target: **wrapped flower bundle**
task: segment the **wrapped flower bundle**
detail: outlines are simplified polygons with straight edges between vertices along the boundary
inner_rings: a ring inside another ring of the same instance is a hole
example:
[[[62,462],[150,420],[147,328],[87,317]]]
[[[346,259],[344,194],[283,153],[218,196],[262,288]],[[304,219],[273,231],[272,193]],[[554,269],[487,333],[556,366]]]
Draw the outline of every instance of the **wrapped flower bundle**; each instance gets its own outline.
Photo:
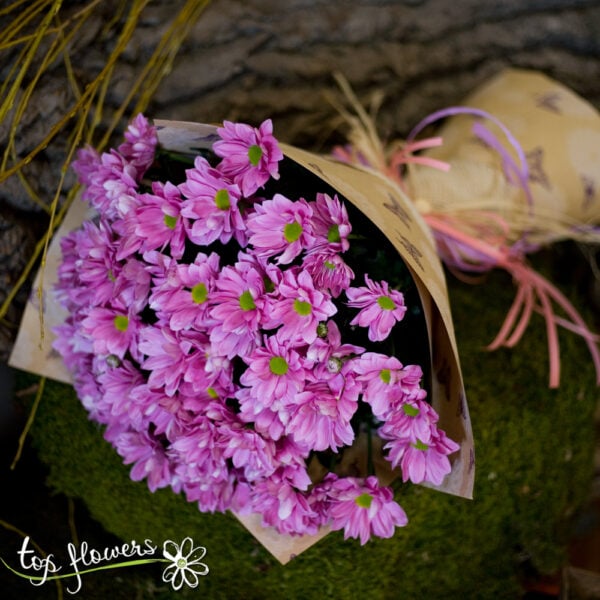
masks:
[[[238,574],[263,572],[264,556],[233,521],[195,511],[226,508],[283,564],[335,528],[360,539],[388,535],[407,518],[387,487],[393,479],[396,499],[415,520],[392,540],[365,548],[328,540],[312,552],[319,569],[307,577],[309,559],[288,566],[285,576],[302,590],[347,581],[338,562],[352,560],[364,580],[363,593],[372,593],[372,570],[389,564],[384,592],[397,589],[395,565],[409,555],[414,588],[436,590],[450,582],[444,565],[455,571],[457,596],[470,584],[475,591],[490,573],[504,585],[515,567],[514,548],[525,548],[540,563],[542,541],[550,539],[555,557],[556,515],[572,514],[573,477],[588,472],[584,431],[594,409],[581,411],[582,385],[568,360],[563,390],[543,393],[531,372],[539,367],[536,324],[521,356],[505,352],[479,360],[481,323],[475,312],[493,321],[507,295],[488,307],[494,288],[472,297],[459,285],[465,353],[481,432],[480,472],[476,500],[464,512],[450,499],[409,488],[413,480],[462,497],[472,496],[475,461],[470,421],[440,258],[463,278],[500,266],[510,271],[520,288],[494,346],[517,344],[535,311],[545,316],[549,342],[560,325],[582,335],[594,357],[597,341],[565,297],[527,265],[527,253],[557,239],[596,240],[598,232],[596,155],[586,142],[600,135],[598,115],[569,92],[537,74],[507,73],[464,103],[469,112],[452,114],[437,138],[385,146],[365,118],[342,162],[273,142],[268,125],[215,127],[193,123],[133,121],[124,144],[104,156],[84,150],[76,163],[88,202],[73,202],[50,248],[44,282],[48,291],[60,264],[59,294],[68,309],[63,314],[50,293],[29,302],[10,364],[75,385],[82,402],[132,469],[132,478],[179,492],[148,494],[146,484],[133,485],[94,427],[74,428],[85,416],[64,400],[64,387],[48,393],[38,417],[41,453],[55,470],[53,486],[84,499],[101,523],[122,538],[186,534],[194,527],[221,556],[215,587],[235,578],[244,596],[248,579]],[[60,323],[57,346],[73,370],[68,373],[58,353],[40,344],[39,307],[44,309],[45,334],[52,339],[51,327]],[[465,539],[459,558],[446,563],[448,539]],[[552,345],[550,384],[558,386],[557,345]],[[272,596],[282,595],[281,570],[271,569]],[[120,478],[116,503],[104,483],[113,474]],[[318,310],[316,334],[301,327]],[[281,382],[283,403],[267,392]],[[269,577],[265,575],[254,595],[263,597]],[[508,373],[499,388],[490,373]],[[227,130],[244,138],[233,147]],[[550,303],[564,309],[563,318],[549,310]],[[436,438],[448,445],[431,453]],[[515,498],[522,499],[523,511],[514,511]],[[289,535],[296,528],[317,534]],[[346,596],[357,596],[354,579]],[[226,348],[223,355],[212,354],[213,346]],[[465,580],[463,564],[475,567]]]
[[[452,469],[450,458],[461,447],[441,429],[422,376],[430,357],[428,331],[412,277],[385,236],[367,226],[356,232],[351,221],[359,213],[321,179],[298,176],[296,164],[284,165],[284,155],[267,120],[258,128],[226,121],[190,153],[158,145],[157,130],[140,115],[131,123],[120,146],[100,156],[90,148],[81,151],[74,165],[84,189],[82,196],[97,215],[61,239],[63,259],[58,271],[58,295],[68,315],[54,343],[72,374],[75,388],[91,419],[106,426],[104,436],[131,467],[131,479],[146,480],[151,491],[168,486],[205,512],[232,510],[239,515],[260,514],[261,526],[273,526],[279,534],[312,535],[327,526],[365,543],[372,535],[387,538],[408,520],[392,491],[375,477],[374,440],[380,437],[385,459],[408,482],[440,486]],[[348,466],[348,459],[366,439],[366,470]]]

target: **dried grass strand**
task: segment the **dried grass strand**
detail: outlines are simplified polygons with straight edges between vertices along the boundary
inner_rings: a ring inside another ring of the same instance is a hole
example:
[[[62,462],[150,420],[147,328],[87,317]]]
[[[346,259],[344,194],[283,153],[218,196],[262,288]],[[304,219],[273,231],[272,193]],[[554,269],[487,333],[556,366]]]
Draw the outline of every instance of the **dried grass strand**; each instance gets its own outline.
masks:
[[[33,405],[23,430],[19,438],[17,451],[12,463],[11,462],[10,470],[14,470],[22,454],[27,435],[32,425],[43,394],[46,378],[41,376],[39,383]]]
[[[7,114],[12,107],[23,80],[31,65],[43,38],[48,27],[61,5],[61,0],[55,0],[51,8],[43,18],[30,45],[24,49],[25,51],[23,61],[10,88],[6,98],[0,107],[0,122],[3,122]]]
[[[18,127],[39,81],[46,69],[65,49],[71,39],[79,31],[80,25],[72,30],[67,37],[63,36],[62,41],[58,35],[46,53],[41,63],[31,81],[23,93],[14,112],[7,145],[1,165],[0,170],[5,171],[9,153],[15,146],[15,140],[17,133]]]
[[[10,177],[39,154],[50,142],[77,113],[83,107],[85,102],[91,102],[100,84],[112,69],[117,60],[124,50],[132,35],[143,7],[147,4],[149,0],[135,0],[132,6],[130,14],[133,18],[128,18],[113,51],[95,80],[88,85],[81,96],[60,120],[51,127],[48,133],[38,145],[22,159],[10,168],[0,173],[0,183]]]
[[[92,2],[78,11],[55,27],[50,27],[46,30],[45,35],[55,34],[59,34],[72,22],[85,15],[96,6],[102,2],[102,0],[93,0]],[[36,34],[28,34],[19,38],[5,42],[0,42],[0,50],[6,50],[18,45],[26,43],[34,38]]]
[[[37,0],[34,2],[29,4],[24,10],[20,11],[16,17],[11,22],[10,27],[4,30],[0,36],[0,42],[5,43],[9,42],[13,37],[29,24],[32,20],[36,18],[42,10],[51,4],[53,0]],[[35,39],[38,32],[27,37],[31,39]]]

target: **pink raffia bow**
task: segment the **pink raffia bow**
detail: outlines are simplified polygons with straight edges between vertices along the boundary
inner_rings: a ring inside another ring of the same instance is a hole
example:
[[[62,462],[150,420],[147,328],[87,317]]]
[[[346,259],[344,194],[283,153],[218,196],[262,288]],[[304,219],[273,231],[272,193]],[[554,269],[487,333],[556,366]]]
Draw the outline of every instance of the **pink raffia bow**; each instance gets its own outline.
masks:
[[[560,381],[560,357],[557,324],[582,336],[585,340],[592,358],[596,373],[596,382],[600,385],[600,355],[597,345],[599,338],[589,330],[581,316],[565,296],[550,282],[526,264],[522,255],[514,255],[505,247],[495,247],[482,240],[471,237],[437,216],[425,214],[424,218],[435,234],[449,238],[469,248],[487,259],[486,263],[504,269],[511,274],[518,286],[517,293],[510,309],[495,339],[488,346],[489,350],[515,346],[521,338],[528,324],[535,306],[536,296],[541,306],[537,309],[545,317],[548,342],[549,362],[550,373],[549,378],[549,388],[558,388]],[[552,301],[561,307],[571,320],[560,318],[553,312]]]
[[[448,215],[432,213],[422,215],[433,232],[441,258],[448,267],[461,272],[484,272],[494,268],[502,268],[511,274],[518,287],[514,301],[496,337],[487,348],[514,347],[523,336],[534,309],[545,317],[549,355],[549,388],[558,388],[560,381],[560,356],[557,324],[583,337],[588,347],[596,372],[596,382],[600,386],[600,353],[598,349],[599,337],[591,332],[578,312],[566,297],[550,282],[525,263],[525,254],[538,248],[527,242],[527,231],[514,243],[508,244],[509,224],[497,214],[486,212],[484,216],[493,227],[489,227],[484,223],[476,227],[476,236],[466,232],[467,227]],[[406,164],[418,164],[446,171],[450,170],[450,164],[425,156],[414,156],[414,152],[442,145],[442,138],[436,137],[415,141],[416,136],[429,125],[446,117],[463,114],[485,119],[498,126],[516,153],[517,162],[494,134],[479,121],[474,123],[473,132],[480,140],[499,154],[507,181],[522,188],[531,213],[533,213],[534,201],[530,187],[527,161],[522,147],[505,125],[492,115],[479,109],[457,106],[435,112],[424,119],[411,131],[405,144],[392,154],[383,172],[406,192],[401,169]],[[337,157],[352,162],[367,163],[364,159],[357,161],[355,154],[338,148]],[[554,313],[553,303],[559,306],[569,318],[562,318]],[[504,233],[499,235],[490,231]]]

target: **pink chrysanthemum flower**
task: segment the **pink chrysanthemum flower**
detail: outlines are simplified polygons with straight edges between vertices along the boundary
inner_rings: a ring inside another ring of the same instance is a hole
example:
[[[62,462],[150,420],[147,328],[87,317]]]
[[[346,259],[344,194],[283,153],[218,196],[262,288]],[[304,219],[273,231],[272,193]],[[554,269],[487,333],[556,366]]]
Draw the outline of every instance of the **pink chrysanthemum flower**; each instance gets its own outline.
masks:
[[[363,383],[363,400],[371,406],[374,415],[381,420],[385,420],[392,409],[392,399],[398,395],[399,391],[398,384],[403,365],[397,358],[374,352],[366,352],[353,362],[353,368],[359,381]]]
[[[121,269],[121,265],[116,259],[116,243],[110,227],[105,221],[101,220],[96,224],[91,221],[85,221],[81,229],[71,232],[60,241],[64,259],[58,269],[59,281],[58,297],[62,301],[73,302],[76,307],[108,305],[115,297],[115,280]]]
[[[233,367],[230,361],[225,357],[212,354],[213,350],[212,345],[204,344],[194,349],[186,362],[186,368],[179,388],[182,393],[189,396],[196,395],[207,395],[214,400],[220,399],[224,400],[232,394],[237,388],[233,381]]]
[[[278,162],[283,159],[283,155],[273,134],[272,122],[270,119],[263,122],[258,129],[245,124],[234,123],[227,121],[223,121],[223,127],[216,130],[222,139],[214,143],[213,150],[222,160],[218,167],[221,172],[238,184],[244,196],[249,197],[267,182],[269,178],[278,179]]]
[[[80,285],[80,275],[79,270],[83,261],[81,261],[79,255],[80,239],[86,239],[82,234],[86,221],[81,228],[70,232],[61,238],[60,245],[62,256],[62,262],[59,264],[57,272],[58,278],[58,283],[54,291],[55,297],[63,306],[72,305],[78,306],[88,304],[96,304],[93,301],[94,292]],[[107,300],[112,296],[112,287],[108,295]],[[106,245],[101,245],[105,251]]]
[[[93,150],[89,148],[81,152],[73,166],[77,174],[81,173],[82,181],[85,185],[82,195],[83,200],[88,201],[105,219],[111,221],[122,217],[137,204],[137,169],[116,151],[112,150],[97,157]]]
[[[404,399],[399,402],[391,414],[386,415],[386,421],[378,431],[378,435],[385,440],[395,440],[400,439],[413,441],[420,440],[425,443],[429,442],[431,438],[435,436],[437,432],[437,428],[436,424],[439,418],[435,410],[426,402],[422,399],[418,398]]]
[[[321,252],[326,250],[332,253],[346,252],[349,247],[348,237],[352,230],[344,204],[340,201],[336,194],[332,199],[328,194],[317,193],[316,200],[312,205],[313,211],[313,228],[316,238],[315,245]]]
[[[219,438],[218,423],[202,415],[197,417],[192,428],[172,442],[170,449],[171,456],[176,464],[174,471],[180,479],[188,501],[194,501],[198,502],[200,510],[210,512],[227,510],[233,483],[227,463],[223,458],[223,452],[217,443]]]
[[[146,253],[150,250],[163,250],[169,244],[169,254],[176,259],[180,259],[183,255],[185,247],[187,220],[181,216],[182,199],[178,188],[170,183],[152,182],[152,193],[139,195],[140,204],[133,210],[129,212],[120,228],[122,232],[122,237],[117,257],[120,260],[136,252]]]
[[[278,332],[284,339],[289,339],[291,343],[311,343],[317,338],[317,329],[319,322],[325,321],[337,312],[337,308],[326,293],[316,290],[311,277],[307,272],[289,269],[284,272],[282,280],[277,289],[279,296],[270,303],[269,320],[265,325],[269,327],[281,326]]]
[[[226,511],[229,507],[228,498],[231,492],[230,487],[233,483],[232,478],[233,474],[222,457],[221,451],[209,446],[198,436],[180,436],[172,445],[172,449],[176,451],[178,446],[185,442],[192,442],[198,444],[198,452],[194,452],[198,459],[185,458],[179,459],[180,452],[173,452],[172,455],[177,457],[176,461],[175,474],[180,478],[185,495],[188,502],[198,502],[199,509],[203,512]]]
[[[154,439],[145,432],[139,432],[129,428],[113,438],[108,431],[108,436],[118,452],[123,458],[125,464],[135,463],[130,472],[130,478],[136,482],[146,478],[149,489],[153,492],[160,488],[168,486],[171,481],[171,466],[165,451],[160,442]]]
[[[152,390],[146,384],[142,375],[142,380],[132,387],[133,381],[127,381],[120,372],[121,368],[117,367],[106,372],[101,379],[105,393],[104,400],[111,403],[111,412],[112,422],[129,422],[137,431],[147,431],[152,423],[154,423],[156,415],[161,411],[161,402],[166,396],[162,390]],[[153,426],[153,436],[165,432],[160,432]]]
[[[146,394],[142,394],[143,386],[133,389],[132,394],[141,408],[146,403],[148,409],[144,415],[146,422],[146,428],[152,431],[155,436],[160,436],[164,440],[173,441],[193,427],[194,416],[183,407],[183,397],[181,393],[170,396],[159,390],[151,390],[147,388]]]
[[[373,282],[365,273],[365,280],[367,287],[348,288],[345,293],[348,298],[348,306],[362,309],[350,324],[368,328],[368,337],[370,341],[381,341],[386,339],[394,325],[404,317],[406,310],[402,293],[396,290],[390,290],[387,281]]]
[[[335,299],[344,291],[348,289],[354,277],[354,273],[338,254],[325,251],[323,252],[315,250],[305,256],[302,266],[311,276],[317,288],[323,290],[328,290]]]
[[[77,370],[73,376],[73,387],[84,408],[88,411],[90,418],[95,420],[100,423],[107,424],[111,423],[113,420],[110,414],[110,408],[103,400],[101,387],[98,382],[93,368]],[[90,355],[88,365],[89,366],[93,365],[93,360]]]
[[[194,328],[202,330],[213,322],[209,317],[210,300],[216,279],[219,273],[219,255],[213,252],[209,256],[199,251],[193,263],[188,264],[174,263],[170,266],[164,278],[157,282],[149,299],[149,305],[157,314],[161,318],[165,318],[174,331],[185,329]]]
[[[394,469],[399,463],[402,470],[403,482],[410,481],[417,484],[425,481],[434,485],[440,485],[445,477],[451,470],[451,465],[448,456],[458,450],[460,446],[452,440],[441,430],[437,430],[437,434],[431,436],[427,443],[419,439],[413,440],[409,438],[396,439],[385,444],[384,449],[390,450],[387,458],[391,463]]]
[[[52,344],[53,348],[60,353],[67,368],[73,373],[83,372],[91,370],[91,358],[94,356],[93,351],[93,341],[88,335],[84,333],[80,325],[82,317],[78,314],[76,319],[73,315],[69,315],[61,325],[57,326],[54,330],[56,337]]]
[[[168,396],[174,396],[183,380],[193,381],[195,373],[203,373],[206,361],[205,356],[209,346],[208,338],[204,333],[185,330],[175,332],[165,325],[143,327],[140,332],[139,351],[147,357],[141,361],[141,368],[149,372],[148,379],[148,385],[154,389],[163,389]]]
[[[222,478],[212,477],[214,478],[206,480],[200,480],[193,478],[187,479],[183,485],[183,490],[188,502],[197,502],[200,512],[224,512],[233,508],[236,496],[236,490],[239,484],[235,473],[230,473],[224,470]]]
[[[131,396],[132,391],[138,386],[143,384],[144,379],[138,365],[128,360],[118,362],[111,358],[108,363],[114,363],[102,373],[98,374],[97,378],[103,392],[103,401],[106,405],[111,407],[110,410],[112,416],[117,418],[123,415],[127,415],[130,419],[134,427],[139,430],[143,425],[143,421],[141,412],[134,416],[133,402]]]
[[[350,446],[355,437],[350,421],[358,406],[358,389],[353,395],[344,388],[341,393],[337,393],[324,382],[307,383],[304,389],[295,396],[290,418],[286,428],[286,433],[296,441],[308,444],[313,450],[321,451],[329,448],[335,452],[342,446]]]
[[[115,297],[113,302],[123,306],[127,306],[130,312],[138,314],[142,312],[147,305],[151,284],[152,278],[146,263],[135,258],[131,257],[122,264],[121,263],[119,271],[115,268],[111,269],[111,273],[115,273],[114,278],[114,291]]]
[[[140,180],[143,175],[152,164],[158,142],[156,128],[150,124],[143,114],[138,114],[129,124],[124,134],[125,140],[118,148],[119,153],[137,170],[137,179]]]
[[[67,318],[66,323],[56,330],[58,336],[52,345],[60,352],[64,352],[68,358],[73,380],[73,386],[82,404],[89,414],[90,418],[105,424],[111,421],[110,411],[111,407],[104,401],[102,387],[96,377],[104,370],[106,365],[104,360],[93,354],[92,345],[88,336],[82,333],[79,326],[73,327],[71,318]]]
[[[76,154],[76,159],[71,163],[71,167],[74,171],[79,181],[84,186],[89,188],[102,164],[99,153],[92,147],[86,144],[86,146],[78,150]]]
[[[129,351],[134,359],[138,360],[140,356],[138,352],[138,339],[141,323],[139,316],[129,313],[124,309],[96,307],[91,309],[82,323],[83,331],[92,338],[94,352],[103,356],[114,355],[120,359],[124,358],[125,354]]]
[[[240,261],[234,266],[224,267],[215,281],[214,290],[211,294],[211,303],[210,316],[214,322],[210,331],[210,339],[216,352],[231,359],[236,355],[244,357],[249,355],[260,342],[261,338],[260,330],[265,308],[265,285],[263,275],[247,261]]]
[[[276,297],[278,293],[277,288],[283,277],[283,271],[281,267],[269,261],[267,257],[262,257],[257,255],[249,249],[249,252],[240,252],[238,255],[238,261],[241,263],[247,263],[262,275],[266,294],[271,297]]]
[[[275,459],[282,470],[281,472],[289,482],[299,489],[305,490],[312,482],[308,474],[306,459],[309,457],[311,451],[309,446],[302,441],[294,441],[291,436],[285,436],[276,441],[276,450]]]
[[[302,199],[293,201],[280,194],[275,194],[272,200],[268,200],[255,204],[253,213],[249,216],[246,224],[249,235],[249,242],[258,256],[265,257],[278,256],[277,264],[289,264],[304,250],[313,246],[315,239],[312,232],[312,210],[308,202]]]
[[[184,479],[206,479],[213,476],[217,478],[226,477],[228,468],[222,459],[222,450],[218,444],[220,419],[214,419],[203,413],[195,417],[187,430],[171,443],[170,450],[179,466],[180,472],[189,469],[189,476]]]
[[[203,388],[199,388],[192,383],[192,391],[195,393],[202,391],[206,391],[211,398],[224,401],[228,398],[232,397],[239,386],[233,381],[233,364],[228,358],[220,354],[215,354],[211,345],[206,351],[204,357],[205,361],[204,366],[204,373],[209,387]]]
[[[238,186],[223,177],[222,173],[211,167],[207,160],[202,157],[196,157],[193,169],[186,170],[186,181],[178,186],[185,199],[181,211],[181,215],[190,219],[191,225],[188,226],[188,238],[197,245],[208,245],[217,240],[225,244],[233,237],[241,243],[245,241],[245,224],[238,207],[240,192]]]
[[[252,389],[241,387],[235,391],[234,396],[238,400],[240,407],[239,419],[244,422],[252,425],[258,433],[275,441],[279,440],[284,436],[286,424],[289,420],[289,414],[288,405],[277,405],[277,410],[274,410],[264,405],[260,400],[255,397]]]
[[[365,544],[370,538],[372,534],[382,538],[389,538],[394,535],[395,527],[401,527],[406,525],[408,520],[404,511],[394,500],[391,488],[379,486],[377,478],[373,476],[363,479],[351,477],[337,478],[333,475],[330,479],[328,490],[329,507],[328,514],[330,518],[332,530],[344,529],[344,539],[351,537],[360,539],[361,545]]]
[[[304,388],[306,377],[305,368],[298,352],[289,346],[279,335],[264,338],[264,346],[256,348],[245,360],[249,366],[240,377],[241,384],[252,389],[250,398],[255,402],[255,406],[269,408],[276,411],[294,401],[295,395]]]
[[[276,473],[269,478],[257,483],[254,489],[252,501],[253,511],[262,515],[262,526],[274,526],[279,533],[295,535],[313,534],[317,532],[317,528],[320,523],[320,517],[309,505],[306,494],[292,486],[287,480]]]
[[[232,378],[231,373],[231,365],[229,364],[226,369],[220,372],[220,376],[213,381],[207,377],[206,382],[207,386],[203,388],[198,385],[197,381],[195,385],[189,385],[185,382],[179,387],[179,393],[183,408],[193,415],[204,414],[210,411],[210,407],[215,403],[219,406],[223,405],[228,398],[234,397],[237,387]]]
[[[223,457],[232,461],[233,466],[241,470],[248,481],[252,481],[268,477],[273,474],[277,466],[274,457],[276,449],[275,442],[246,427],[244,423],[236,422],[230,424],[226,424],[219,427],[220,438],[218,442],[223,451]]]

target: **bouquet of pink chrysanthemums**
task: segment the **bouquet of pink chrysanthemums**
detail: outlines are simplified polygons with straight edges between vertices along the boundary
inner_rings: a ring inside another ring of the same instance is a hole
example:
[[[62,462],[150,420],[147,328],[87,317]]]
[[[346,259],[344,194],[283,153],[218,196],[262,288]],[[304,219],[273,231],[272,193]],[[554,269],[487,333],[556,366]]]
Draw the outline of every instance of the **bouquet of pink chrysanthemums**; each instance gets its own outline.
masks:
[[[258,128],[225,121],[211,150],[192,156],[163,151],[157,143],[156,131],[141,114],[130,124],[123,145],[102,155],[89,148],[81,151],[74,167],[84,188],[83,197],[98,214],[63,239],[58,294],[69,315],[57,332],[56,346],[72,373],[77,393],[92,419],[106,426],[104,436],[131,467],[132,480],[146,479],[150,491],[169,486],[202,510],[261,514],[263,524],[286,534],[312,534],[325,524],[365,543],[371,535],[389,537],[408,520],[390,488],[380,485],[369,460],[367,472],[350,477],[339,468],[344,454],[362,434],[383,439],[385,457],[406,481],[439,485],[450,471],[449,456],[459,448],[437,425],[438,416],[427,400],[421,365],[401,363],[420,342],[401,329],[418,308],[405,302],[411,278],[401,274],[399,257],[385,259],[384,241],[351,230],[351,211],[334,192],[305,189],[280,168],[283,155],[268,120]]]

